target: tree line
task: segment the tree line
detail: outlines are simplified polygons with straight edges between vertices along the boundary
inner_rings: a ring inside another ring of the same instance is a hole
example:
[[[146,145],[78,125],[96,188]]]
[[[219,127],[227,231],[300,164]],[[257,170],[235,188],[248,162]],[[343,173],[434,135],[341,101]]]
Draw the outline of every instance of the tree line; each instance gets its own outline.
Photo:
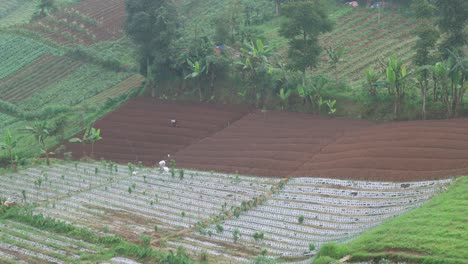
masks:
[[[337,67],[345,51],[331,48],[325,50],[334,69],[335,83],[324,77],[308,74],[318,63],[323,50],[318,41],[320,34],[331,31],[334,23],[328,18],[327,1],[317,0],[258,0],[231,0],[221,1],[220,7],[205,24],[189,24],[171,0],[126,0],[126,14],[125,31],[138,47],[140,71],[147,79],[147,86],[154,96],[163,96],[162,84],[169,79],[176,79],[183,84],[179,92],[196,94],[200,101],[215,99],[215,79],[226,78],[237,84],[235,95],[245,102],[261,107],[274,104],[289,109],[306,109],[321,112],[335,113],[336,108],[332,90],[340,86]],[[429,0],[413,0],[412,9],[419,22],[417,32],[418,40],[415,46],[415,53],[410,70],[397,56],[392,56],[378,66],[370,68],[363,75],[362,94],[365,108],[370,114],[384,102],[392,104],[393,119],[400,119],[400,115],[415,88],[420,89],[421,117],[426,119],[428,106],[444,107],[445,117],[453,117],[459,114],[466,88],[466,70],[467,64],[464,53],[468,39],[466,35],[467,2],[462,0],[447,1]],[[278,33],[288,40],[287,58],[281,57],[268,46],[268,38],[255,28],[275,16],[283,17]]]

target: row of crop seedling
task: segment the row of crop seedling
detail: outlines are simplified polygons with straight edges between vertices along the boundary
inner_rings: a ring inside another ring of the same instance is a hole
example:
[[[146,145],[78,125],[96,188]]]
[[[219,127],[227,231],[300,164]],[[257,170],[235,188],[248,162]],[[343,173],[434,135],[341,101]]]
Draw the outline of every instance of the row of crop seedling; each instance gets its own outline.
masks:
[[[431,181],[420,183],[404,183],[400,184],[394,183],[360,182],[328,179],[300,178],[290,180],[283,191],[276,193],[262,205],[241,213],[239,217],[226,220],[221,224],[213,225],[206,229],[204,234],[198,235],[194,234],[196,239],[202,241],[208,232],[210,236],[209,241],[223,243],[239,243],[253,247],[260,241],[268,252],[281,256],[298,256],[315,252],[307,247],[315,248],[324,242],[332,240],[336,241],[346,239],[375,225],[385,219],[417,205],[429,196],[416,198],[410,205],[401,205],[397,202],[390,208],[373,208],[368,206],[376,201],[374,192],[362,192],[360,196],[370,195],[362,208],[344,207],[337,206],[332,203],[328,204],[315,204],[313,199],[322,199],[327,197],[330,190],[329,186],[343,186],[337,190],[344,188],[347,193],[346,184],[352,192],[357,188],[372,190],[380,189],[379,183],[387,193],[399,193],[407,191],[415,195],[415,189],[428,190],[434,193],[437,189],[431,185],[445,185],[449,180],[439,181]],[[326,186],[322,198],[314,194],[296,196],[291,199],[283,199],[290,193],[296,193],[303,188],[300,182],[304,182],[309,185]],[[386,199],[399,201],[399,197]]]
[[[452,179],[431,180],[427,181],[407,182],[377,182],[358,180],[347,180],[326,178],[304,177],[298,178],[293,178],[289,180],[288,185],[290,186],[294,185],[305,186],[333,186],[339,189],[341,188],[360,189],[369,190],[376,191],[374,190],[385,191],[393,191],[415,189],[438,186],[443,186],[450,183]]]
[[[353,39],[360,40],[357,42],[367,41],[371,39],[377,38],[375,32],[383,28],[388,25],[394,21],[398,20],[398,17],[393,17],[393,16],[378,24],[374,22],[375,21],[370,20],[366,23],[358,24],[358,26],[350,28],[349,30],[342,30],[340,34],[333,35],[333,37],[327,41],[327,45],[335,46],[340,47],[339,45],[343,45],[343,48],[349,47],[349,43]]]
[[[332,33],[330,37],[327,39],[327,43],[334,43],[337,45],[345,45],[348,41],[348,39],[355,39],[362,40],[362,38],[369,35],[369,33],[375,31],[376,29],[383,28],[391,22],[398,20],[398,17],[391,15],[385,16],[382,20],[380,24],[375,22],[376,18],[374,17],[361,18],[360,21],[355,24],[357,26],[349,28],[349,24],[344,24],[338,25],[337,31],[340,33]],[[348,30],[344,30],[343,27],[348,27]]]
[[[186,227],[211,215],[217,215],[222,209],[232,207],[241,202],[236,200],[245,198],[248,193],[254,194],[258,192],[250,190],[255,183],[248,184],[246,188],[236,187],[230,190],[224,186],[225,182],[219,181],[218,177],[195,176],[191,173],[190,179],[172,177],[168,174],[146,173],[139,171],[128,178],[99,188],[84,192],[61,201],[56,205],[56,209],[46,209],[47,213],[52,215],[64,207],[75,208],[73,214],[80,214],[80,205],[71,205],[74,203],[89,204],[94,207],[115,210],[127,210],[145,217],[155,217],[163,222],[170,224],[176,221]],[[129,165],[128,172],[133,171],[136,167]],[[116,172],[114,167],[111,173],[123,173]],[[74,219],[71,215],[68,219]],[[235,192],[244,193],[240,195]],[[200,178],[197,183],[196,178]],[[210,179],[215,182],[210,183]]]
[[[32,201],[42,201],[50,199],[57,199],[61,197],[68,196],[81,191],[88,190],[98,185],[107,183],[115,180],[123,176],[107,173],[100,173],[98,166],[90,167],[82,167],[76,162],[74,166],[70,166],[58,165],[51,167],[33,168],[14,174],[5,175],[0,183],[6,190],[6,194],[19,196],[21,193],[21,199],[24,202],[30,202],[28,198]]]

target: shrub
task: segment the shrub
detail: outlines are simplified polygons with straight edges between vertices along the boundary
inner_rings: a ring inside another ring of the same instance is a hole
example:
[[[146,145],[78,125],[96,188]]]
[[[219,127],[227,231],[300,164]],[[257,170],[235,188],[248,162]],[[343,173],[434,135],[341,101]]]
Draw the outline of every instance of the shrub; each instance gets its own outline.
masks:
[[[216,229],[218,233],[222,233],[224,230],[223,226],[219,225],[221,224],[216,224]]]
[[[331,257],[335,259],[339,259],[344,256],[348,254],[348,250],[345,246],[339,245],[335,243],[326,243],[321,246],[320,249],[316,255],[317,258],[322,257]]]
[[[298,217],[298,221],[301,225],[303,223],[305,218],[304,217],[303,215],[302,215]]]
[[[144,246],[149,246],[151,242],[151,236],[143,234],[141,234],[139,238],[140,238],[140,240]]]
[[[264,233],[260,232],[256,232],[253,234],[253,238],[257,241],[260,240],[264,238]]]
[[[238,239],[239,239],[240,233],[238,229],[236,228],[235,228],[232,233],[233,235],[233,239],[234,243],[237,243]]]
[[[341,263],[335,259],[332,258],[327,256],[323,256],[321,257],[316,258],[310,263],[313,264],[336,264]]]
[[[258,255],[260,256],[256,256],[253,260],[253,263],[256,264],[274,264],[278,263],[275,259],[271,258],[269,258],[263,255]]]
[[[309,250],[311,251],[315,250],[315,245],[312,243],[310,243],[309,246]]]

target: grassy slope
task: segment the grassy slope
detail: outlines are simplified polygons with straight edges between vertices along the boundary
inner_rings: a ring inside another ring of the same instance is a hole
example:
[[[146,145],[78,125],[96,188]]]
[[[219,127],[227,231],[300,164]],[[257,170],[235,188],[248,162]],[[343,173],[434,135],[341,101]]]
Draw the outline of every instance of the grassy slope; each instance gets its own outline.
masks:
[[[348,244],[354,259],[378,257],[383,257],[395,259],[412,260],[419,263],[426,261],[425,263],[468,263],[468,177],[461,177],[455,181],[447,191],[433,198],[429,202],[418,208],[408,212],[396,218],[392,219],[357,238]]]

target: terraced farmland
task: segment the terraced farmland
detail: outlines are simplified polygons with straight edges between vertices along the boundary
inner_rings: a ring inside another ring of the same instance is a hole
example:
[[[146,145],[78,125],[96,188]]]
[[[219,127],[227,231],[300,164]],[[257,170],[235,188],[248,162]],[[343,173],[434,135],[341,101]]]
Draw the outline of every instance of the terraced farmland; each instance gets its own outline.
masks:
[[[136,165],[124,166],[104,161],[100,163],[76,163],[26,169],[16,174],[1,175],[1,186],[4,194],[22,202],[39,202],[39,206],[34,209],[35,213],[40,213],[98,231],[104,230],[132,239],[138,239],[142,233],[151,236],[154,245],[167,244],[170,249],[181,245],[195,254],[205,249],[216,263],[245,263],[266,248],[268,256],[299,261],[307,259],[317,251],[308,249],[311,243],[317,248],[324,242],[347,240],[390,217],[397,215],[422,203],[445,187],[451,180],[394,183],[386,182],[371,182],[317,178],[305,178],[285,179],[253,177],[187,170],[173,174]],[[46,238],[35,235],[17,239],[15,228],[5,233],[0,251],[8,253],[0,256],[7,259],[16,252],[33,252],[24,254],[47,260],[46,256],[34,253],[37,247],[57,258],[52,252],[62,252],[62,258],[74,258],[77,254],[73,246],[66,250],[57,246],[49,250],[53,243]],[[12,222],[1,222],[0,229],[14,226],[20,226]],[[263,233],[262,238],[253,239],[253,233]],[[232,237],[237,232],[238,238]],[[71,240],[64,241],[73,244]]]
[[[2,1],[2,3],[0,3],[0,19],[5,17],[15,10],[22,6],[25,2],[28,2],[25,0],[11,0],[9,1]]]
[[[64,8],[53,14],[37,22],[25,26],[26,28],[31,29],[53,40],[63,44],[89,44],[104,40],[116,39],[122,35],[122,28],[125,15],[124,0],[84,0],[70,7]]]
[[[0,81],[0,99],[13,102],[20,101],[30,96],[34,93],[42,90],[52,85],[65,78],[69,74],[82,65],[82,63],[67,57],[50,55],[44,55],[11,76]]]
[[[332,47],[336,49],[344,48],[347,52],[343,57],[343,62],[338,64],[339,77],[352,81],[356,81],[362,79],[363,73],[369,66],[378,65],[380,59],[385,58],[393,54],[398,55],[405,63],[409,61],[413,53],[412,48],[416,42],[416,38],[410,34],[415,28],[417,24],[415,18],[410,18],[391,12],[385,12],[381,15],[380,22],[377,11],[361,10],[354,10],[338,20],[334,31],[323,35],[320,41],[324,47]],[[322,66],[317,69],[314,73],[322,73],[333,72],[332,66],[326,63],[328,57],[322,56]]]
[[[39,106],[43,106],[48,104],[57,105],[76,105],[100,93],[127,78],[131,74],[123,72],[114,72],[92,64],[79,64],[74,66],[76,69],[59,80],[61,81],[52,84],[39,92],[37,92],[21,101],[19,105],[23,110],[30,111],[34,111]],[[66,72],[70,70],[64,69],[63,68],[62,72]],[[73,64],[76,62],[68,61]]]
[[[102,129],[105,138],[96,145],[96,157],[122,162],[142,162],[152,165],[171,154],[180,166],[187,168],[272,177],[331,177],[343,179],[349,179],[410,181],[458,176],[468,174],[468,135],[465,131],[468,126],[468,119],[429,121],[396,122],[387,124],[377,124],[366,121],[323,117],[307,114],[259,111],[245,115],[245,110],[199,104],[179,104],[142,98],[138,98],[123,105],[116,111],[96,122],[95,126]],[[67,143],[67,147],[73,152],[75,157],[80,157],[82,153],[81,147]],[[179,120],[179,127],[171,127],[170,119]],[[139,130],[127,129],[129,127],[139,127]]]
[[[7,220],[0,220],[0,231],[1,235],[0,248],[0,263],[72,263],[78,261],[81,255],[93,253],[97,253],[100,248],[96,246],[82,241],[69,238],[65,236],[59,235],[15,222]]]
[[[284,177],[300,166],[312,155],[319,152],[326,146],[344,134],[371,125],[371,122],[355,120],[347,120],[343,119],[337,120],[319,116],[306,114],[277,112],[257,112],[248,115],[212,137],[208,137],[190,146],[175,154],[175,158],[182,167],[208,170],[213,169],[232,173],[237,172],[247,175],[270,176]]]
[[[231,218],[222,223],[223,231],[219,231],[215,224],[206,229],[213,235],[201,234],[197,232],[193,232],[181,241],[173,243],[197,251],[203,248],[208,248],[211,253],[215,254],[219,251],[226,251],[238,257],[242,256],[242,252],[266,250],[271,256],[300,260],[314,254],[319,249],[321,244],[332,241],[342,241],[347,240],[391,217],[417,206],[439,191],[450,180],[407,183],[373,182],[335,180],[320,178],[295,178],[290,180],[280,192],[274,194],[261,205],[242,213],[238,218]],[[233,235],[234,230],[238,231],[239,239],[234,242]],[[316,250],[309,251],[309,244],[313,244]],[[263,234],[260,238],[254,238],[254,233]],[[237,249],[229,252],[230,248]]]
[[[5,34],[1,33],[0,36],[0,45],[1,49],[0,56],[0,60],[2,63],[0,65],[0,80],[1,80],[13,73],[19,69],[29,64],[41,56],[47,54],[56,54],[58,51],[44,44],[34,40],[27,38],[15,35]]]
[[[104,103],[107,99],[115,97],[127,92],[136,87],[140,86],[142,81],[144,81],[144,77],[138,74],[135,74],[126,79],[119,83],[94,96],[85,101],[84,103],[92,105],[100,104]]]
[[[140,161],[148,165],[154,165],[157,161],[167,158],[167,154],[173,154],[188,145],[219,131],[244,115],[247,111],[241,108],[232,106],[184,103],[158,100],[142,97],[134,99],[123,104],[111,114],[95,122],[94,127],[102,128],[103,138],[95,147],[95,155],[96,159],[103,158],[123,163]],[[81,145],[66,143],[67,149],[73,152],[75,159],[82,156]],[[170,127],[173,119],[178,121],[178,127]]]
[[[303,176],[311,173],[325,177],[359,177],[370,180],[375,179],[383,180],[392,179],[396,181],[432,179],[447,176],[460,176],[468,174],[468,135],[467,131],[468,125],[468,119],[454,119],[452,120],[426,121],[398,122],[369,127],[358,132],[345,135],[333,143],[323,148],[321,152],[310,159],[292,175],[297,176]]]

